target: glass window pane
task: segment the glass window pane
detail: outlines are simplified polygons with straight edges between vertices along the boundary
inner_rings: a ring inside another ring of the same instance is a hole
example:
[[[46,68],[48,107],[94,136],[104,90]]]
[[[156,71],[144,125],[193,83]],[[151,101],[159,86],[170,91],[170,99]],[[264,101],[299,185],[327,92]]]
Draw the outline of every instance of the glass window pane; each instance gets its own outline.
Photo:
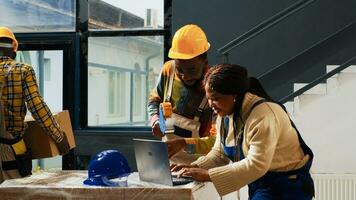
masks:
[[[46,50],[44,51],[18,51],[17,54],[16,60],[20,62],[26,63],[32,66],[35,71],[35,74],[39,88],[40,92],[46,103],[52,112],[58,112],[63,110],[63,101],[62,103],[63,95],[63,50]],[[58,156],[53,158],[37,159],[32,161],[33,169],[39,168],[43,169],[62,168],[62,156]],[[29,111],[26,114],[31,115]]]
[[[62,102],[63,96],[63,50],[46,50],[44,51],[18,51],[17,54],[16,60],[26,63],[32,66],[35,71],[37,82],[39,86],[40,93],[49,107],[52,112],[58,112],[63,110]]]
[[[1,2],[0,7],[2,11],[0,13],[0,23],[2,26],[6,26],[10,28],[15,32],[32,32],[71,31],[75,31],[75,0],[5,0]]]
[[[148,125],[148,116],[146,107],[149,94],[155,85],[163,63],[163,36],[129,36],[125,37],[89,37],[88,68],[88,126],[144,126]]]
[[[89,29],[107,29],[112,30],[134,28],[148,28],[163,29],[163,0],[98,0],[89,0]]]

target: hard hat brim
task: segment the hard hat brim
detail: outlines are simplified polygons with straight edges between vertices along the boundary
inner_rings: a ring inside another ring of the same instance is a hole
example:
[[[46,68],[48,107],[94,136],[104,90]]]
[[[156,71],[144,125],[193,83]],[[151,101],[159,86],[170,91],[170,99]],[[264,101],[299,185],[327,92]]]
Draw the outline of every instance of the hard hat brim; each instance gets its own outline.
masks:
[[[12,47],[15,53],[17,51],[18,47],[18,42],[16,38],[11,36],[0,34],[0,38],[7,38],[12,40],[13,42],[12,43],[13,47]]]
[[[183,59],[188,60],[186,59],[191,59],[197,56],[198,55],[191,55],[179,53],[169,52],[168,57],[172,59]]]
[[[210,43],[208,43],[203,52],[199,52],[198,54],[187,54],[176,52],[175,52],[171,49],[169,50],[168,57],[172,59],[181,59],[186,60],[194,58],[208,51],[210,47]]]
[[[126,179],[124,184],[121,180],[121,182],[118,182],[110,180],[106,177],[105,176],[101,176],[99,177],[95,177],[89,178],[83,181],[84,186],[85,185],[94,186],[107,186],[111,187],[124,186],[126,185],[127,187],[127,181]]]

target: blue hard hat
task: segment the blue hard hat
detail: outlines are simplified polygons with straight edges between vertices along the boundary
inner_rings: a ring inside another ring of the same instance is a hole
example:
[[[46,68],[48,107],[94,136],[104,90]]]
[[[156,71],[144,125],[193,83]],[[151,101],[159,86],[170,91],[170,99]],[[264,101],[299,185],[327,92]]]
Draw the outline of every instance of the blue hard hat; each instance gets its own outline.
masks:
[[[119,186],[119,183],[109,180],[111,179],[127,177],[131,172],[131,170],[126,159],[119,151],[115,150],[107,150],[99,153],[93,158],[91,160],[89,164],[88,173],[88,177],[83,183],[86,185],[112,186]]]

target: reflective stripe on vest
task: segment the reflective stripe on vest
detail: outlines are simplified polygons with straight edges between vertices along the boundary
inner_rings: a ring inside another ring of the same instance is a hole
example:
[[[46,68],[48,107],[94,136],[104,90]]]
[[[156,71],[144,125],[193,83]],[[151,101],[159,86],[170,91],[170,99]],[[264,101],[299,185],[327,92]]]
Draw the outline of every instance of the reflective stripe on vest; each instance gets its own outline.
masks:
[[[200,122],[199,121],[202,114],[207,104],[207,100],[206,96],[204,96],[197,110],[193,119],[190,119],[181,115],[174,113],[172,113],[172,117],[174,120],[174,125],[182,129],[190,131],[192,135],[190,136],[195,138],[199,137]],[[166,101],[170,102],[171,101],[173,86],[175,74],[175,62],[174,60],[171,66],[170,74],[169,76],[168,89],[166,94],[167,96]]]

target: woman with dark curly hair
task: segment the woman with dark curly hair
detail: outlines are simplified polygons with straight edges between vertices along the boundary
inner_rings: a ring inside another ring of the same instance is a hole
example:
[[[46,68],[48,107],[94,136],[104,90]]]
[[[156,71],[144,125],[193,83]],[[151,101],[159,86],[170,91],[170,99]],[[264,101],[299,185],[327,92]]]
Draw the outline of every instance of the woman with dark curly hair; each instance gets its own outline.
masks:
[[[278,199],[298,200],[311,199],[314,195],[314,184],[309,172],[313,158],[313,154],[310,148],[306,145],[294,124],[290,119],[284,107],[271,99],[256,78],[249,78],[247,70],[239,65],[221,64],[211,68],[205,76],[205,89],[209,105],[218,116],[216,123],[217,137],[214,147],[207,155],[188,165],[179,165],[173,166],[172,171],[180,171],[181,176],[190,176],[199,181],[211,181],[221,196],[237,190],[248,184],[249,188],[249,198],[253,200]]]

